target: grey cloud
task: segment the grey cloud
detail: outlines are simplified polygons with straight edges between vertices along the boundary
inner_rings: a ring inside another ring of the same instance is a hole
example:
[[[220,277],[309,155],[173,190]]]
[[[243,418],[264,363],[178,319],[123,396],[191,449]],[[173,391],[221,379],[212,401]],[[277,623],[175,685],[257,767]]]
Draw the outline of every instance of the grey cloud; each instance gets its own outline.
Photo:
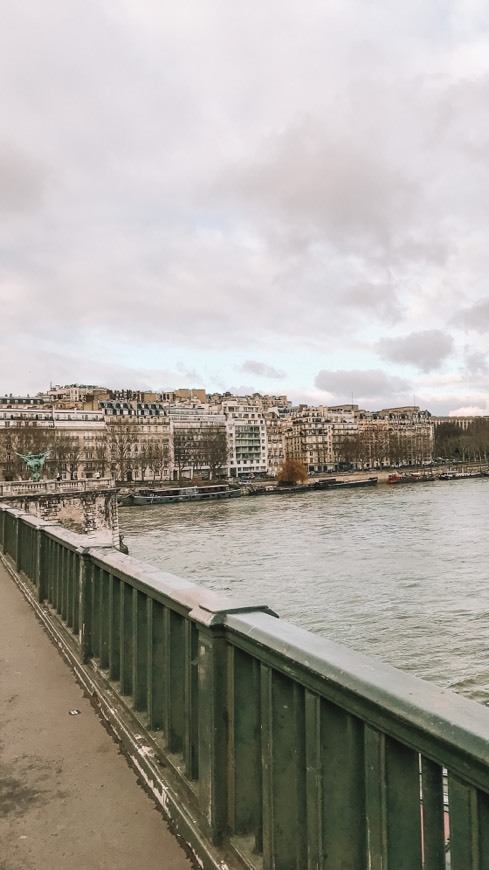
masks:
[[[383,370],[338,370],[334,371],[322,370],[317,375],[314,382],[316,387],[332,394],[343,404],[351,402],[353,395],[353,402],[357,404],[364,400],[380,399],[382,397],[387,400],[388,404],[393,404],[395,396],[404,396],[409,393],[410,385],[405,379],[392,375],[387,375]]]
[[[187,381],[192,383],[192,385],[196,387],[198,384],[202,384],[203,380],[200,374],[196,370],[195,368],[189,369],[184,363],[178,362],[176,366],[176,369]]]
[[[465,369],[469,375],[484,375],[489,373],[488,354],[479,351],[475,351],[467,347],[465,349]]]
[[[222,392],[228,392],[232,395],[239,396],[253,395],[253,394],[258,392],[255,386],[243,384],[239,385],[228,384],[222,387]]]
[[[300,233],[307,232],[312,242],[324,234],[337,245],[352,244],[352,236],[375,242],[383,246],[388,245],[394,228],[411,216],[421,196],[421,190],[406,168],[402,169],[366,141],[358,142],[346,129],[341,131],[337,125],[321,123],[315,119],[306,118],[269,141],[250,167],[227,179],[230,188],[261,209],[267,208],[278,217],[301,227]]]
[[[165,389],[178,388],[182,376],[177,371],[154,366],[154,368],[125,364],[116,358],[115,354],[109,354],[103,349],[88,348],[84,358],[80,359],[77,347],[70,343],[70,335],[61,335],[58,341],[50,345],[43,342],[33,341],[32,336],[11,336],[0,344],[0,394],[13,392],[34,394],[47,388],[50,383],[84,383],[117,388],[129,388],[153,390],[157,384],[163,384]],[[12,359],[18,360],[17,364],[12,365]]]
[[[24,213],[36,209],[41,205],[46,182],[46,170],[33,158],[15,148],[0,142],[0,212],[7,214]]]
[[[256,375],[264,378],[281,379],[285,378],[285,373],[282,371],[264,363],[258,361],[248,360],[239,367],[239,370],[246,374],[247,373]]]
[[[402,313],[402,309],[397,296],[397,292],[393,283],[378,283],[365,281],[348,288],[343,292],[342,301],[346,304],[366,313],[375,314],[391,322],[400,317]]]
[[[489,297],[478,299],[473,305],[460,310],[452,317],[450,321],[453,326],[464,327],[467,329],[472,329],[480,333],[484,333],[489,331]]]
[[[452,352],[454,347],[453,337],[438,330],[433,329],[394,338],[383,338],[377,344],[377,348],[381,357],[392,362],[411,365],[424,372],[428,372],[439,368]]]

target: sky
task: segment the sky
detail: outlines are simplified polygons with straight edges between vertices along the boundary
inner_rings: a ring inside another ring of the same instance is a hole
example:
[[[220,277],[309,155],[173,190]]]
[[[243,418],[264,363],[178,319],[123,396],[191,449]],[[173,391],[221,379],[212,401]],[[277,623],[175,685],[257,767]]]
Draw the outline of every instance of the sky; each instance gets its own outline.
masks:
[[[370,410],[415,403],[434,414],[489,414],[489,6],[478,0],[243,0],[0,0],[2,15],[0,34],[0,393],[34,394],[56,384],[94,384],[116,388],[167,390],[190,387],[222,392],[286,394],[294,402],[328,405],[352,402]]]

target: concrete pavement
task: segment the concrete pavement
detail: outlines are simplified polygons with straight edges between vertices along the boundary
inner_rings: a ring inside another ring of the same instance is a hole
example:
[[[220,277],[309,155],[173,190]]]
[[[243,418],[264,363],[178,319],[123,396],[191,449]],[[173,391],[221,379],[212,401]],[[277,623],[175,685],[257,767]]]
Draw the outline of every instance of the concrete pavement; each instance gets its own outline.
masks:
[[[0,870],[191,870],[194,866],[150,799],[138,784],[136,778],[73,676],[5,568],[0,562]]]

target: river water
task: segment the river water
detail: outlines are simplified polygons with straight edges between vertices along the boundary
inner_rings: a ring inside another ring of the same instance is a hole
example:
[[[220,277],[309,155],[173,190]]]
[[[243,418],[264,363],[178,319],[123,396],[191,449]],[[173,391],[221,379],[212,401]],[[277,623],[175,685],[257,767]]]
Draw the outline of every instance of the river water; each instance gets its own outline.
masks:
[[[486,516],[489,499],[489,477],[341,491],[241,498],[217,502],[120,508],[120,526],[131,555],[193,582],[268,604],[280,617],[483,703],[489,703],[489,541]]]

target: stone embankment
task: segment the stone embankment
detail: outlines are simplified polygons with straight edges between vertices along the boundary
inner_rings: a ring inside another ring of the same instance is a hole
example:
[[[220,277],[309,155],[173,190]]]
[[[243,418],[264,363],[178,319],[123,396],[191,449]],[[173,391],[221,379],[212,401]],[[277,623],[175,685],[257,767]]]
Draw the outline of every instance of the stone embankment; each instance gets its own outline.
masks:
[[[487,471],[487,465],[482,468],[479,463],[463,464],[447,465],[439,464],[432,466],[413,466],[397,468],[376,469],[353,472],[334,472],[330,474],[318,474],[313,476],[308,479],[307,483],[311,484],[322,481],[335,480],[340,483],[345,482],[352,482],[366,480],[370,477],[376,477],[379,484],[386,484],[390,475],[397,472],[401,474],[415,472],[421,474],[435,474],[435,476],[449,471],[470,472],[478,472],[481,470]],[[275,485],[275,480],[252,480],[250,484],[255,490],[273,486]]]

